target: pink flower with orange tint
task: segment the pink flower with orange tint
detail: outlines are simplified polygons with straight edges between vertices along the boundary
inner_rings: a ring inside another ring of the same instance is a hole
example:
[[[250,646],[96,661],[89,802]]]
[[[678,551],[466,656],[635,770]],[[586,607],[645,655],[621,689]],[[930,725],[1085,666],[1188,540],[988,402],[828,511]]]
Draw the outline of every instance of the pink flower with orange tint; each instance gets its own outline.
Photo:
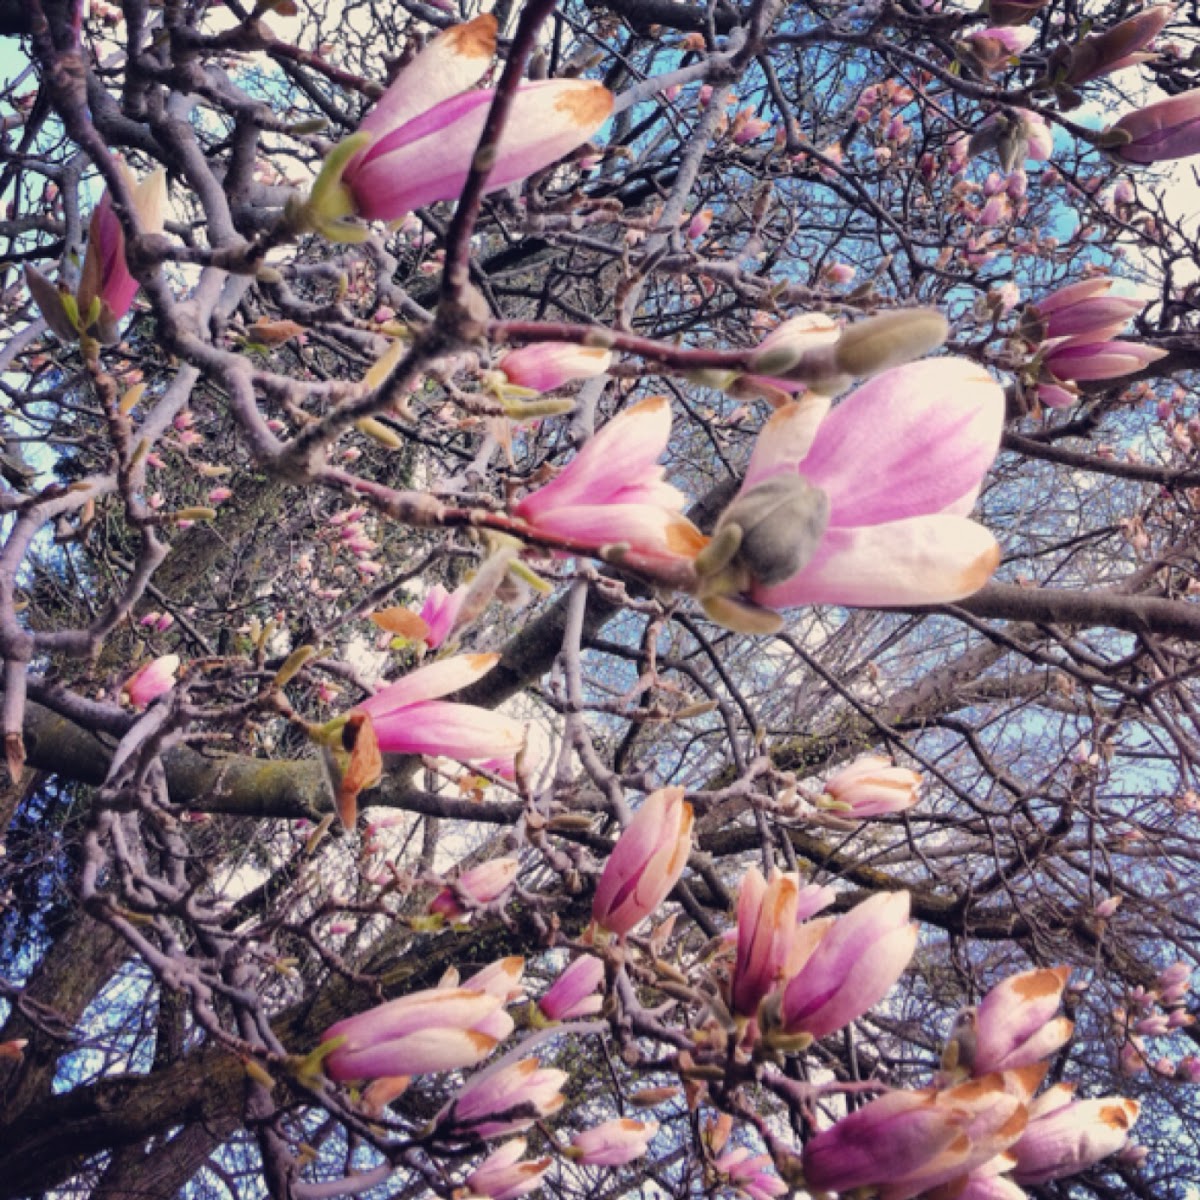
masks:
[[[663,479],[664,470],[657,462],[667,446],[671,427],[671,408],[666,397],[655,397],[636,404],[611,421],[590,440],[552,482],[526,496],[514,509],[514,515],[542,534],[575,540],[596,548],[622,544],[646,560],[691,560],[707,540],[682,514],[686,497]]]
[[[549,1157],[536,1160],[520,1161],[528,1143],[522,1137],[502,1145],[487,1158],[467,1177],[466,1186],[472,1196],[486,1197],[490,1200],[515,1200],[540,1186],[552,1162]]]
[[[330,169],[315,185],[309,208],[315,227],[336,237],[348,216],[387,221],[396,221],[419,207],[458,197],[468,177],[495,92],[471,89],[489,69],[495,53],[497,22],[489,13],[439,34],[400,74],[360,124],[357,133],[330,157]],[[489,191],[499,190],[545,168],[586,142],[609,118],[613,95],[598,82],[566,78],[520,83],[486,184]]]
[[[570,1155],[584,1165],[611,1167],[624,1165],[644,1156],[659,1127],[656,1121],[643,1122],[622,1118],[609,1121],[578,1134],[572,1139]]]
[[[592,915],[598,925],[623,938],[661,905],[684,871],[690,851],[693,815],[691,806],[683,801],[684,791],[678,787],[666,787],[651,794],[619,837],[604,868],[594,896]]]
[[[916,804],[919,798],[918,791],[922,781],[921,775],[906,768],[896,767],[890,758],[869,754],[858,759],[826,780],[825,790],[835,808],[856,819],[864,819],[904,811]]]
[[[782,623],[770,610],[813,604],[877,607],[947,602],[970,594],[983,585],[999,563],[999,549],[991,532],[965,517],[997,452],[1005,408],[1004,391],[983,369],[967,360],[937,357],[885,371],[856,390],[829,413],[829,400],[814,396],[777,410],[758,438],[740,492],[719,521],[712,544],[696,565],[701,572],[700,599],[713,619],[749,631],[770,631]]]
[[[427,911],[451,918],[462,916],[468,910],[463,907],[460,897],[465,897],[476,906],[481,906],[494,902],[504,895],[513,884],[519,869],[518,859],[512,858],[501,858],[486,862],[466,871],[455,881],[454,886],[444,888],[428,904]]]
[[[492,1068],[472,1077],[457,1095],[438,1115],[439,1132],[484,1139],[527,1129],[536,1121],[551,1115],[563,1106],[565,1099],[560,1090],[568,1077],[565,1071],[542,1068],[537,1058],[528,1058],[507,1066],[496,1065]]]
[[[1145,165],[1181,158],[1200,153],[1200,89],[1195,89],[1126,114],[1112,128],[1112,132],[1126,135],[1130,139],[1112,152],[1127,162]]]
[[[743,878],[739,894],[737,914],[737,951],[731,986],[731,1005],[734,1013],[753,1018],[761,1004],[780,982],[796,926],[800,885],[798,874],[773,870],[769,880],[764,879],[757,867],[751,867]]]
[[[539,1009],[549,1020],[560,1021],[594,1015],[600,1011],[603,1005],[603,995],[598,993],[605,980],[605,969],[602,961],[591,955],[582,955],[573,961],[538,1002]]]
[[[372,719],[380,750],[384,753],[441,755],[466,763],[495,758],[510,766],[525,742],[525,725],[514,719],[489,710],[437,699],[475,682],[494,667],[499,660],[499,654],[458,655],[413,671],[356,707],[354,711],[367,713]]]
[[[907,892],[876,894],[836,920],[786,987],[782,999],[782,1015],[785,1031],[790,1034],[805,1032],[816,1038],[824,1037],[858,1019],[883,998],[903,973],[915,950],[919,934],[916,924],[909,922],[910,898]]]
[[[1056,1088],[1038,1098],[1030,1108],[1030,1121],[1022,1136],[1010,1150],[1017,1162],[1011,1173],[1018,1184],[1034,1186],[1079,1173],[1124,1148],[1141,1107],[1135,1100],[1117,1097],[1078,1101]]]
[[[435,988],[417,992],[340,1021],[325,1031],[322,1042],[344,1039],[323,1061],[326,1074],[335,1081],[343,1081],[418,1074],[459,1069],[481,1062],[513,1029],[513,1021],[503,1010],[503,999],[484,990]]]
[[[1019,1068],[1036,1063],[1057,1051],[1068,1041],[1073,1030],[1073,1022],[1057,1015],[1070,971],[1067,967],[1029,971],[1007,978],[989,991],[978,1007],[975,1020],[975,1047],[971,1066],[974,1074]]]

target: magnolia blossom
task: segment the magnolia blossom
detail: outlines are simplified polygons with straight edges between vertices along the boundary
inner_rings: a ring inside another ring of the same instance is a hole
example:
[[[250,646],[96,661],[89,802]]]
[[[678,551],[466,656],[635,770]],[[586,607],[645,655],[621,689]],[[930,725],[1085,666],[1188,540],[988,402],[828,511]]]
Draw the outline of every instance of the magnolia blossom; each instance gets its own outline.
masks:
[[[693,814],[691,806],[683,801],[684,791],[678,787],[666,787],[651,794],[619,837],[609,857],[596,888],[592,914],[598,925],[623,938],[661,905],[684,871],[690,851]]]
[[[1078,381],[1101,380],[1115,378],[1134,373],[1166,356],[1167,351],[1142,344],[1122,341],[1085,342],[1071,337],[1064,343],[1052,347],[1043,360],[1043,366],[1057,380]]]
[[[754,1016],[762,1002],[780,982],[796,927],[800,886],[798,874],[772,871],[768,882],[756,867],[751,867],[743,878],[739,894],[737,917],[737,951],[731,986],[731,1004],[734,1012],[749,1017]]]
[[[999,26],[992,26],[966,34],[964,43],[971,56],[982,69],[990,73],[1003,69],[1014,56],[1018,56],[1032,45],[1038,35],[1036,29]]]
[[[1070,974],[1069,967],[1033,970],[1009,977],[988,992],[978,1007],[975,1018],[974,1050],[971,1066],[975,1074],[1018,1068],[1038,1062],[1056,1051],[1070,1039],[1074,1024],[1066,1018],[1057,1016],[1063,992]]]
[[[818,1039],[838,1030],[864,1014],[887,994],[908,965],[918,943],[918,925],[909,922],[910,900],[908,892],[877,893],[835,921],[782,992],[782,1016],[786,1033],[807,1033]]]
[[[539,1187],[552,1162],[549,1157],[536,1160],[520,1161],[527,1147],[526,1139],[519,1138],[503,1144],[483,1161],[466,1179],[466,1187],[471,1195],[487,1197],[491,1200],[516,1200]]]
[[[495,49],[497,24],[487,13],[441,34],[403,70],[360,125],[356,139],[345,145],[357,149],[342,171],[339,182],[319,183],[313,199],[324,215],[337,220],[353,213],[362,218],[393,221],[426,204],[458,197],[470,172],[494,94],[492,90],[470,90],[490,68]],[[599,83],[578,79],[555,79],[520,84],[486,184],[489,191],[501,189],[547,167],[588,140],[608,118],[614,101],[610,92]]]
[[[324,1058],[324,1071],[334,1080],[343,1081],[461,1069],[479,1062],[513,1031],[513,1021],[503,1010],[503,1000],[490,992],[467,988],[428,988],[338,1022],[325,1031],[321,1041],[344,1040]]]
[[[428,904],[428,911],[452,918],[463,915],[467,910],[461,905],[460,896],[464,896],[477,906],[488,904],[500,898],[512,885],[520,867],[516,858],[501,858],[486,862],[463,873],[455,882],[454,886],[445,888]]]
[[[121,689],[134,707],[143,708],[168,691],[175,685],[175,675],[180,665],[180,657],[175,654],[168,654],[157,658],[146,664],[133,674],[124,684]]]
[[[1144,51],[1169,22],[1174,12],[1172,5],[1157,5],[1147,9],[1101,33],[1092,33],[1070,47],[1069,63],[1065,76],[1065,83],[1078,85],[1151,59],[1155,56]]]
[[[950,1180],[969,1175],[972,1170],[1004,1151],[1019,1137],[1025,1126],[1024,1096],[1002,1075],[992,1075],[943,1091],[888,1092],[845,1117],[809,1141],[804,1150],[803,1165],[806,1186],[810,1191],[844,1193],[867,1187],[878,1188],[881,1200],[909,1200]]]
[[[646,1155],[649,1142],[653,1139],[659,1127],[656,1121],[644,1122],[624,1118],[611,1120],[581,1133],[572,1139],[571,1154],[582,1164],[596,1166],[621,1166]]]
[[[529,1128],[534,1122],[558,1111],[566,1100],[559,1090],[569,1077],[565,1071],[541,1068],[537,1058],[529,1058],[509,1065],[495,1067],[471,1078],[458,1094],[439,1115],[438,1120],[442,1132],[459,1134],[466,1137],[488,1138]]]
[[[603,1005],[603,996],[597,992],[604,983],[605,971],[603,961],[591,955],[582,955],[574,960],[538,1002],[538,1007],[549,1020],[560,1021],[594,1015],[600,1011]]]
[[[766,1154],[754,1155],[748,1147],[736,1147],[719,1156],[714,1163],[716,1171],[726,1176],[729,1183],[737,1192],[751,1200],[769,1200],[787,1194],[790,1189],[774,1171],[770,1157]]]
[[[522,998],[521,980],[524,967],[524,959],[519,956],[509,956],[503,959],[497,960],[477,972],[461,984],[462,988],[486,992],[498,998],[506,1005],[517,1001]]]
[[[686,500],[681,492],[663,480],[664,471],[657,461],[666,448],[671,428],[670,402],[662,396],[642,401],[608,423],[549,484],[527,495],[514,509],[514,514],[540,533],[574,540],[597,548],[622,543],[639,555],[652,560],[690,560],[707,543],[703,535],[681,514]]]
[[[613,357],[609,350],[560,342],[543,342],[530,344],[505,354],[497,364],[497,368],[510,384],[540,392],[552,391],[574,381],[598,376],[607,371]]]
[[[448,658],[412,672],[379,692],[353,710],[371,716],[380,751],[387,753],[442,755],[464,762],[496,758],[510,766],[525,742],[525,726],[511,717],[473,706],[443,701],[437,698],[455,692],[482,677],[499,662],[499,654],[473,654]]]
[[[469,588],[465,585],[450,593],[440,584],[435,584],[429,589],[420,611],[420,618],[425,622],[428,631],[424,640],[429,649],[435,649],[442,645],[453,631],[460,610]]]
[[[84,262],[81,272],[77,300],[81,321],[87,322],[94,299],[100,302],[98,327],[104,340],[115,340],[117,322],[129,311],[139,287],[126,263],[124,231],[113,208],[110,194],[106,190],[92,216]],[[165,169],[158,169],[136,184],[128,170],[124,169],[138,222],[146,233],[163,233],[167,190]]]
[[[730,564],[701,581],[701,598],[716,620],[727,619],[720,602],[729,596],[739,608],[745,600],[761,610],[816,604],[880,606],[940,603],[968,596],[984,584],[999,563],[999,548],[991,533],[966,517],[997,451],[1005,407],[1003,391],[981,367],[960,358],[941,358],[912,363],[877,375],[828,413],[828,401],[814,396],[776,411],[757,440],[741,491],[722,518],[711,549],[722,546],[723,527],[737,526],[737,549]]]
[[[1111,131],[1128,136],[1129,141],[1115,147],[1114,153],[1129,163],[1149,164],[1181,158],[1200,153],[1200,89],[1196,89],[1126,114],[1117,121]]]
[[[1034,311],[1043,321],[1045,339],[1071,338],[1075,343],[1101,341],[1119,332],[1144,308],[1144,302],[1137,299],[1108,295],[1117,281],[1113,278],[1100,276],[1088,279],[1060,288],[1034,305]]]
[[[1077,1174],[1124,1147],[1140,1109],[1138,1102],[1121,1097],[1074,1101],[1069,1090],[1056,1088],[1039,1098],[1030,1109],[1030,1121],[1022,1136],[1009,1151],[1017,1161],[1012,1173],[1017,1183],[1030,1186]]]
[[[825,790],[833,803],[831,807],[843,809],[853,818],[866,818],[904,811],[917,803],[919,788],[922,782],[921,775],[908,769],[894,766],[891,758],[869,754],[858,759],[826,781]]]

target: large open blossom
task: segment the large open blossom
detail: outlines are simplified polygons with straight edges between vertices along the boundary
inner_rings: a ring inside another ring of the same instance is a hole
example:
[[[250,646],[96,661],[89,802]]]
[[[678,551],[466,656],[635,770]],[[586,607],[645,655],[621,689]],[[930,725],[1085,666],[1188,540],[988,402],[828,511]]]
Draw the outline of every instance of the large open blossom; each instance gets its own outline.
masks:
[[[336,235],[337,224],[352,214],[366,219],[395,220],[424,205],[458,197],[469,175],[494,95],[493,90],[471,90],[489,69],[495,51],[497,24],[493,15],[485,14],[443,32],[401,72],[330,165],[314,189],[310,210],[319,229],[326,221]],[[542,170],[587,141],[609,117],[614,97],[600,83],[579,79],[552,79],[519,84],[488,178],[487,190],[498,190]]]
[[[592,438],[552,482],[526,496],[515,508],[515,515],[540,532],[599,547],[623,543],[639,556],[654,560],[691,559],[707,541],[682,513],[686,498],[679,490],[665,482],[658,460],[666,447],[671,427],[670,402],[661,396],[641,401],[611,421]]]
[[[999,549],[992,533],[966,517],[998,449],[1005,404],[1002,388],[979,366],[961,358],[941,358],[906,364],[871,379],[829,413],[827,401],[815,396],[776,411],[758,438],[741,491],[722,518],[709,555],[727,543],[734,552],[697,565],[707,572],[700,594],[714,618],[726,619],[725,600],[748,601],[760,612],[816,603],[876,607],[947,602],[970,595],[986,582],[999,563]]]

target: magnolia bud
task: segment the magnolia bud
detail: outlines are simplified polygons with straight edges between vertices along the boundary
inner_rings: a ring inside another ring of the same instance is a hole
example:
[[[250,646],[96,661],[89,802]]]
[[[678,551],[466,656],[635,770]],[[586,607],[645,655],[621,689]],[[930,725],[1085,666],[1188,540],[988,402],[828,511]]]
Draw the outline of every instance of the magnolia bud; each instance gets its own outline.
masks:
[[[781,474],[769,478],[736,498],[722,516],[717,529],[718,539],[735,527],[742,532],[732,561],[744,567],[758,583],[769,587],[792,577],[809,562],[820,543],[828,524],[830,504],[827,494],[799,475]]]
[[[874,375],[924,356],[943,345],[949,333],[948,322],[939,311],[929,308],[914,308],[887,312],[857,323],[846,330],[835,348],[835,355],[838,368],[848,374],[860,377]]]

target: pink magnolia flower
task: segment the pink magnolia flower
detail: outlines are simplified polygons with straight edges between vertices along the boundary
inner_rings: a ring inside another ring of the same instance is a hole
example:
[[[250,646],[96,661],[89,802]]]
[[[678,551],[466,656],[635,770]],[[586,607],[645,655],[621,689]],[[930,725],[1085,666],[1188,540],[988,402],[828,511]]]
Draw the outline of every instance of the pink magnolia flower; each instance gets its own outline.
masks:
[[[466,1179],[466,1187],[471,1196],[487,1197],[491,1200],[515,1200],[539,1187],[552,1162],[549,1157],[536,1160],[520,1161],[528,1143],[522,1137],[503,1144],[483,1161]]]
[[[566,1100],[559,1090],[569,1077],[565,1071],[541,1068],[537,1058],[529,1058],[509,1065],[496,1064],[493,1068],[471,1078],[439,1115],[438,1122],[442,1132],[484,1139],[529,1128],[533,1123],[558,1111]]]
[[[130,309],[139,287],[126,263],[124,231],[113,209],[110,194],[106,190],[91,217],[88,240],[77,296],[80,318],[86,322],[94,299],[100,302],[99,328],[105,340],[116,340],[115,325]],[[131,189],[135,212],[144,233],[163,233],[167,192],[165,169],[158,169],[136,184],[128,170],[124,172]]]
[[[1076,343],[1101,340],[1121,331],[1145,306],[1142,300],[1108,295],[1117,281],[1108,277],[1094,277],[1059,289],[1037,303],[1033,309],[1044,321],[1046,339],[1072,338]]]
[[[642,401],[608,423],[550,483],[526,496],[514,509],[515,515],[541,533],[572,539],[598,548],[623,542],[636,554],[655,561],[690,559],[707,543],[703,535],[681,514],[686,500],[681,492],[663,480],[664,469],[656,462],[667,446],[671,425],[670,401],[661,396]]]
[[[428,649],[435,649],[442,645],[453,631],[460,609],[469,589],[467,584],[450,593],[440,584],[435,584],[429,589],[419,614],[420,618],[425,622],[428,631],[424,640]]]
[[[488,13],[442,33],[400,74],[360,125],[358,132],[369,136],[366,146],[355,153],[341,175],[340,192],[332,189],[342,211],[329,213],[342,218],[352,212],[363,218],[392,221],[433,202],[457,197],[467,179],[494,94],[491,90],[468,90],[488,71],[495,49],[497,20]],[[549,166],[588,140],[609,117],[614,97],[601,84],[581,79],[556,79],[520,84],[487,183],[489,192],[505,187]]]
[[[496,758],[511,765],[525,741],[525,726],[512,718],[474,706],[447,702],[437,699],[462,688],[482,677],[500,661],[498,653],[453,656],[412,672],[356,707],[355,712],[364,712],[371,716],[380,750],[385,753],[442,755],[464,762]]]
[[[856,273],[856,268],[849,264],[840,262],[831,264],[825,268],[823,273],[827,281],[835,285],[844,285],[852,281]]]
[[[466,989],[486,992],[496,997],[505,1005],[513,1003],[522,998],[521,980],[524,968],[524,959],[519,956],[509,956],[503,959],[497,960],[477,972],[460,985]]]
[[[716,1171],[726,1176],[730,1186],[749,1200],[770,1200],[788,1193],[790,1189],[773,1169],[770,1157],[766,1154],[754,1155],[750,1149],[743,1146],[729,1150],[716,1159],[714,1166]]]
[[[547,1018],[554,1021],[562,1021],[596,1014],[602,1009],[603,997],[598,991],[604,983],[605,973],[603,961],[591,955],[582,955],[573,961],[538,1002],[538,1007]]]
[[[337,1082],[461,1069],[479,1062],[513,1031],[513,1021],[503,1010],[503,1000],[485,990],[436,988],[417,992],[340,1021],[326,1030],[321,1040],[346,1039],[323,1060],[326,1074]]]
[[[847,1193],[863,1187],[877,1187],[882,1200],[907,1200],[950,1180],[969,1175],[972,1170],[1000,1154],[1019,1137],[1025,1125],[1024,1096],[1001,1075],[992,1075],[943,1091],[889,1092],[845,1117],[809,1141],[804,1150],[803,1165],[806,1187],[813,1192]]]
[[[1057,1016],[1063,992],[1070,974],[1069,967],[1028,971],[1008,978],[989,991],[978,1007],[975,1023],[975,1046],[972,1068],[977,1075],[1027,1066],[1039,1062],[1056,1051],[1070,1039],[1074,1024],[1064,1017]]]
[[[1114,148],[1114,153],[1127,162],[1142,164],[1154,164],[1200,153],[1200,89],[1196,89],[1126,114],[1117,121],[1112,130],[1128,135],[1130,141]]]
[[[910,898],[907,892],[875,894],[835,921],[782,993],[782,1016],[786,1033],[806,1032],[817,1039],[844,1027],[864,1014],[887,994],[908,965],[918,943],[918,925],[909,922]]]
[[[1151,59],[1155,56],[1144,51],[1169,22],[1175,10],[1172,5],[1157,5],[1147,9],[1103,32],[1090,34],[1072,46],[1065,82],[1072,85],[1078,85]]]
[[[1037,1185],[1079,1173],[1124,1147],[1140,1110],[1139,1102],[1121,1097],[1112,1097],[1044,1106],[1040,1099],[1030,1108],[1030,1121],[1022,1136],[1008,1151],[1017,1159],[1012,1174],[1018,1184]]]
[[[505,354],[496,365],[511,384],[540,392],[552,391],[574,381],[598,376],[607,371],[611,363],[612,356],[609,350],[566,343],[545,342],[530,344]]]
[[[454,886],[444,888],[428,904],[427,911],[452,918],[463,915],[467,910],[461,905],[460,896],[464,896],[478,906],[486,905],[502,897],[513,884],[519,869],[519,861],[514,858],[501,858],[486,862],[464,872],[455,882]]]
[[[981,367],[962,359],[938,357],[883,372],[858,389],[827,416],[828,401],[812,397],[777,411],[758,437],[741,491],[722,519],[742,527],[741,558],[734,558],[735,572],[719,578],[716,595],[740,593],[762,610],[813,604],[884,606],[939,603],[970,595],[985,583],[999,563],[999,548],[990,532],[966,518],[998,447],[1005,406],[1003,391]],[[776,506],[751,530],[742,526],[744,508],[748,526],[772,491],[784,487],[798,489],[795,507]],[[821,523],[820,494],[825,497],[827,517]]]
[[[584,1165],[611,1167],[624,1165],[644,1156],[659,1127],[656,1121],[643,1122],[622,1118],[608,1121],[580,1133],[571,1140],[571,1155]]]
[[[922,775],[908,769],[894,766],[890,758],[869,754],[858,759],[826,781],[825,790],[837,808],[844,809],[852,818],[867,818],[904,811],[919,802],[918,790],[922,782]]]
[[[800,885],[798,874],[772,871],[768,882],[756,867],[751,867],[743,878],[739,894],[737,917],[737,951],[731,986],[731,1001],[733,1012],[753,1018],[761,1004],[780,982],[796,927]]]
[[[661,905],[684,871],[691,848],[693,814],[691,806],[684,801],[682,787],[667,787],[651,793],[617,840],[605,866],[595,892],[592,915],[598,925],[623,938]]]
[[[162,695],[171,690],[175,683],[175,675],[180,665],[180,656],[173,654],[168,654],[157,658],[144,665],[127,680],[121,689],[134,707],[143,708]]]
[[[1142,344],[1120,341],[1084,342],[1073,338],[1052,348],[1043,360],[1043,364],[1056,380],[1077,381],[1101,380],[1119,377],[1135,373],[1166,356],[1167,351]]]

